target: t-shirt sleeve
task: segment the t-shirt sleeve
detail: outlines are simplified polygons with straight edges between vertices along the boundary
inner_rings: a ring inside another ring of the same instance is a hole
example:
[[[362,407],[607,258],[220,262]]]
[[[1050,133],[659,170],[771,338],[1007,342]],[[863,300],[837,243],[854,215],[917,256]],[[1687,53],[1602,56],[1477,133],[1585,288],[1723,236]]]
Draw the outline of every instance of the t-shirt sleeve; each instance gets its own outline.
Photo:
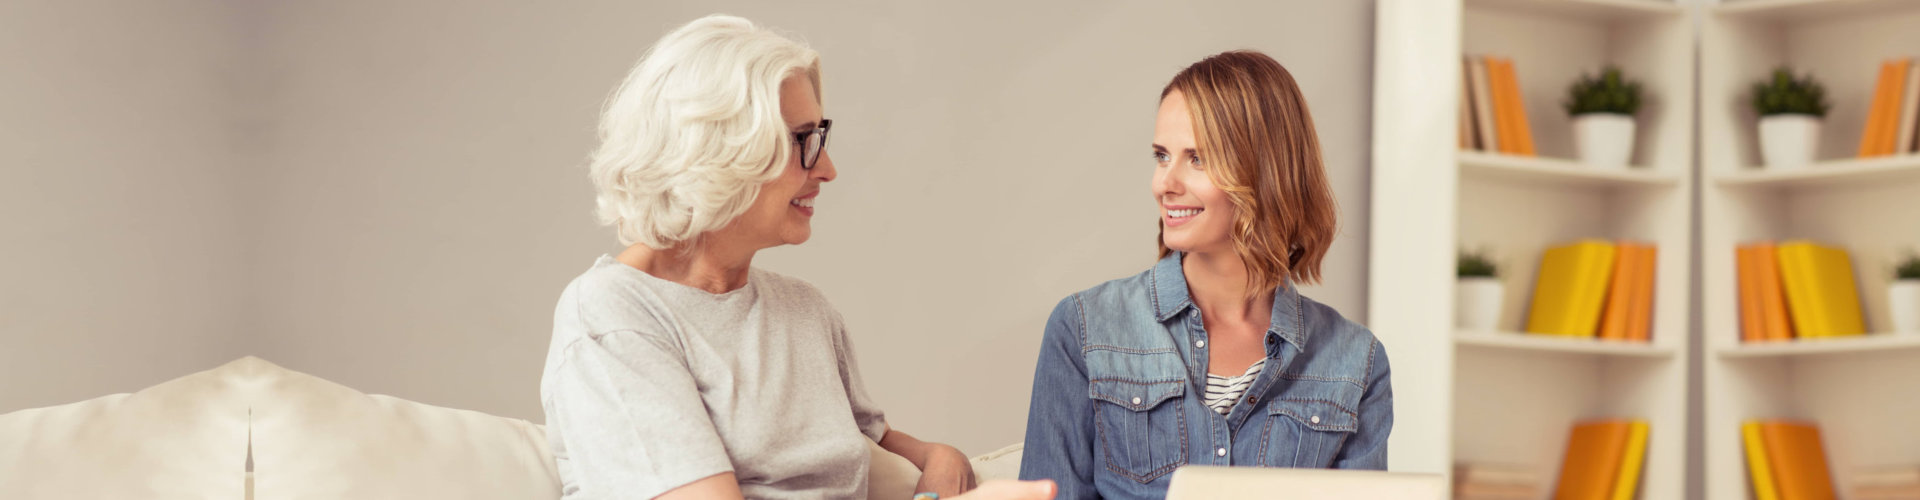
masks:
[[[582,338],[567,345],[552,375],[550,425],[560,426],[578,487],[594,497],[652,498],[703,478],[734,470],[677,343],[661,336],[627,330]]]
[[[856,424],[862,433],[877,443],[882,440],[888,428],[883,412],[866,393],[852,346],[841,317],[836,312],[833,316],[834,344],[841,376]]]

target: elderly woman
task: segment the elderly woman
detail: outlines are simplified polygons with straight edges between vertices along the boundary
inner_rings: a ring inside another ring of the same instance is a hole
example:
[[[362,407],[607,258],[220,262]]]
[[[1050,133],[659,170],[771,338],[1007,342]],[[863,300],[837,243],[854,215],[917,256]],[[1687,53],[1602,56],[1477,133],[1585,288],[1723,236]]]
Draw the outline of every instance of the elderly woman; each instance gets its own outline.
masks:
[[[1290,73],[1275,60],[1259,52],[1233,51],[1210,56],[1178,72],[1162,91],[1153,135],[1150,193],[1158,206],[1160,260],[1143,273],[1095,286],[1060,301],[1046,326],[1037,365],[1020,476],[1024,479],[1050,478],[1058,481],[1061,498],[1163,498],[1173,470],[1187,464],[1309,468],[1384,469],[1393,415],[1389,365],[1384,347],[1365,327],[1345,319],[1338,311],[1299,294],[1296,283],[1314,283],[1335,233],[1335,206],[1306,101]]]
[[[741,18],[710,16],[680,27],[657,42],[616,90],[602,115],[600,147],[590,161],[600,221],[616,228],[625,251],[599,258],[561,293],[541,387],[549,434],[566,498],[866,498],[870,439],[923,470],[918,490],[951,498],[971,488],[972,474],[967,458],[950,445],[923,442],[892,428],[865,392],[842,319],[819,291],[801,280],[750,267],[756,251],[809,240],[815,199],[838,172],[825,147],[832,122],[822,117],[818,56],[814,51]],[[1050,498],[1052,484],[1007,482],[980,489],[964,498]]]

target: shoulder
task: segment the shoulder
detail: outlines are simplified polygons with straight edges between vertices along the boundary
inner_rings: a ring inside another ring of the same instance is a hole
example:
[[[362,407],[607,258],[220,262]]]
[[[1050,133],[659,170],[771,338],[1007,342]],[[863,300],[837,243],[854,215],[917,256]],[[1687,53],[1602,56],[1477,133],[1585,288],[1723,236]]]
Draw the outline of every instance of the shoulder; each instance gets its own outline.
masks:
[[[1083,349],[1108,349],[1127,352],[1175,352],[1172,342],[1160,320],[1160,306],[1155,303],[1158,295],[1153,288],[1155,282],[1152,269],[1138,274],[1105,282],[1073,294],[1062,300],[1054,309],[1052,323],[1071,325],[1072,332]]]
[[[1309,344],[1316,358],[1333,358],[1338,360],[1339,371],[1346,372],[1357,378],[1364,378],[1375,371],[1374,367],[1385,363],[1385,347],[1368,327],[1347,318],[1334,308],[1302,295],[1300,299],[1303,328],[1310,333]]]
[[[1057,306],[1056,311],[1070,303],[1087,314],[1107,314],[1118,311],[1131,309],[1146,310],[1151,313],[1154,297],[1152,274],[1154,270],[1150,269],[1137,274],[1121,278],[1110,280],[1070,295]]]
[[[644,273],[615,262],[608,264],[604,259],[571,281],[563,292],[556,308],[556,333],[566,330],[575,330],[583,336],[594,337],[615,331],[631,330],[640,331],[654,331],[671,324],[667,319],[668,304],[646,280]]]
[[[757,300],[776,314],[787,315],[816,316],[839,322],[838,312],[821,289],[802,279],[758,268],[751,268],[749,278],[750,282],[756,289]]]

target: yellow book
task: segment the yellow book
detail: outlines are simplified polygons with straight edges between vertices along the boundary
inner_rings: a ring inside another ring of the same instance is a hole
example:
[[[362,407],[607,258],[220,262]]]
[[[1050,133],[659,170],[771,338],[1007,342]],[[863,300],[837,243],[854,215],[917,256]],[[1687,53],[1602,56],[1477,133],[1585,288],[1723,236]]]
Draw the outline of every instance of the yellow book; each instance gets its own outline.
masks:
[[[1631,500],[1636,497],[1639,481],[1644,463],[1649,435],[1649,423],[1644,420],[1633,420],[1630,425],[1626,448],[1617,479],[1613,488],[1612,500]]]
[[[1796,334],[1802,338],[1826,337],[1865,334],[1865,328],[1856,285],[1848,254],[1844,250],[1807,241],[1792,241],[1779,244],[1777,248],[1778,259],[1790,314]]]
[[[1544,253],[1536,280],[1526,331],[1532,333],[1584,337],[1593,337],[1596,332],[1613,270],[1617,249],[1614,244],[1603,240],[1582,240],[1577,242],[1550,248]]]
[[[1749,420],[1742,423],[1742,432],[1747,461],[1755,500],[1780,500],[1778,491],[1761,435],[1760,422],[1753,420]]]

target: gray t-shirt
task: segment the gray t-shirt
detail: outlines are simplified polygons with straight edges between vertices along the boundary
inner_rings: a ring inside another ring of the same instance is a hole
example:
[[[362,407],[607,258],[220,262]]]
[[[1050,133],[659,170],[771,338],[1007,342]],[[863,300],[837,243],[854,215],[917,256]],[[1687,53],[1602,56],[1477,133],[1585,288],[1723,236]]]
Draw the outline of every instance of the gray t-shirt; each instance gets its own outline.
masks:
[[[800,280],[753,268],[745,287],[720,295],[660,279],[604,256],[565,289],[556,308],[554,331],[541,383],[549,443],[556,457],[565,500],[651,498],[702,478],[731,470],[747,498],[865,498],[869,458],[867,441],[879,441],[887,429],[883,414],[865,394],[840,316],[817,289]]]

